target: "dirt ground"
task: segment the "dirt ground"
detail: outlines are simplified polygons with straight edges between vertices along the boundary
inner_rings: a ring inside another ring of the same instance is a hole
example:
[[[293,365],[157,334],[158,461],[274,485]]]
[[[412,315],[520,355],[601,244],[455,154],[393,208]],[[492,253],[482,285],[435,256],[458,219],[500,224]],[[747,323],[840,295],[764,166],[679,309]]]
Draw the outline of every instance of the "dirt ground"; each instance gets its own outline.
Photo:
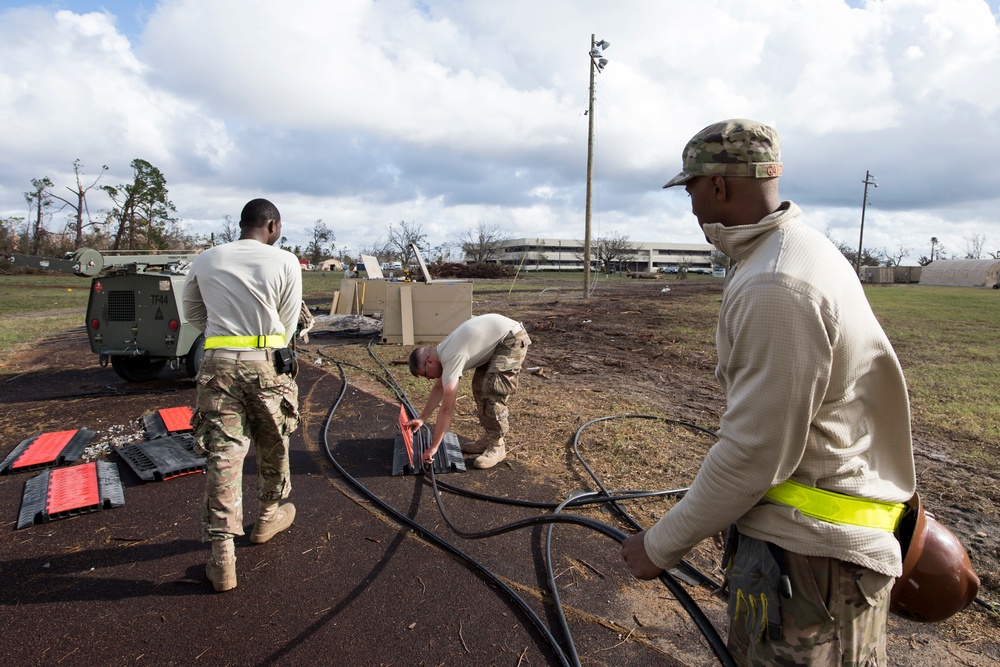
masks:
[[[595,490],[595,484],[573,452],[576,431],[587,422],[617,415],[640,415],[596,422],[580,432],[577,449],[607,489],[673,489],[688,486],[713,439],[703,429],[714,429],[725,406],[715,378],[714,322],[691,302],[707,295],[721,299],[721,281],[651,280],[599,285],[594,297],[586,302],[555,281],[549,286],[516,287],[511,294],[497,285],[475,290],[473,313],[500,312],[523,321],[533,341],[519,393],[512,406],[511,453],[507,462],[490,471],[462,477],[463,485],[484,492],[554,501],[580,490]],[[581,546],[560,530],[557,537],[574,547],[560,555],[556,565],[563,598],[575,622],[610,633],[610,642],[589,652],[582,664],[715,664],[702,639],[672,597],[658,582],[638,582],[626,575],[613,546],[596,539]],[[53,422],[53,412],[67,424],[93,401],[72,399],[105,391],[118,405],[134,405],[135,412],[155,398],[158,386],[168,390],[187,381],[176,372],[134,394],[121,394],[121,383],[87,351],[82,331],[60,335],[0,360],[0,430],[8,435],[0,447],[0,459],[20,440],[12,436]],[[998,470],[973,465],[961,453],[967,445],[915,422],[914,431],[920,491],[926,505],[962,539],[983,582],[981,598],[1000,602],[1000,531]],[[890,621],[890,661],[900,665],[993,665],[1000,662],[1000,616],[975,605],[946,622],[926,626],[894,617]],[[391,420],[391,394],[368,374],[349,369],[350,392],[338,420],[345,427],[345,452],[365,438],[384,437]],[[329,362],[331,356],[376,370],[361,342],[316,334],[302,352],[312,376],[336,372]],[[540,604],[547,597],[514,566],[513,548],[538,569],[538,540],[523,548],[507,541],[475,543],[483,557],[493,557],[508,578]],[[464,440],[479,435],[467,385],[463,386],[453,430]],[[703,586],[687,589],[723,634],[724,603]],[[629,504],[626,508],[642,526],[651,525],[672,503],[668,499]],[[461,520],[482,526],[505,520],[506,515],[455,501]],[[717,578],[719,553],[706,541],[688,557],[708,577]],[[407,348],[377,345],[374,352],[403,380]],[[100,427],[106,439],[134,440],[138,434],[135,425],[108,418]],[[496,658],[494,664],[546,664],[545,655],[513,653]],[[370,479],[402,504],[414,500],[396,480],[382,480]],[[419,408],[430,384],[406,376],[409,397]],[[458,625],[461,640],[448,664],[475,664]],[[319,421],[326,404],[307,391],[302,399]],[[581,512],[631,531],[606,509]],[[418,512],[435,523],[433,505],[425,496]],[[994,454],[1000,454],[1000,442],[979,443]],[[387,416],[367,425],[373,410],[384,410]],[[396,664],[419,664],[402,653]],[[54,391],[64,398],[57,402],[43,398]],[[2,529],[12,531],[10,511]],[[596,635],[583,633],[584,645]]]

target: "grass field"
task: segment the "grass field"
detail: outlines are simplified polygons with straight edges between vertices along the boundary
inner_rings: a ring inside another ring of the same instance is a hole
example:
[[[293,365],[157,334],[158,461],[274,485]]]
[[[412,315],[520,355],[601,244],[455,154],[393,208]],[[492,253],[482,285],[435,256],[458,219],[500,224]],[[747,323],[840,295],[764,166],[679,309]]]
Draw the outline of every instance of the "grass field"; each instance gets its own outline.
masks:
[[[0,276],[0,355],[19,343],[29,343],[54,332],[59,332],[83,325],[89,293],[90,280],[71,275],[59,276],[28,275]]]
[[[1000,443],[1000,402],[997,398],[1000,381],[1000,349],[997,332],[1000,321],[1000,291],[971,288],[903,286],[866,287],[867,296],[899,355],[910,388],[915,419],[958,440],[992,445],[992,453],[981,447],[971,447],[969,456],[995,457]],[[20,343],[29,343],[47,335],[83,325],[90,281],[74,276],[0,275],[0,358]],[[516,282],[498,280],[476,285],[476,293],[488,293],[492,296],[529,291],[538,294],[542,279],[549,287],[555,279],[566,296],[582,292],[582,273],[544,272],[540,274],[522,273]],[[341,272],[313,272],[304,274],[304,292],[307,299],[330,298],[340,285]],[[696,306],[704,310],[706,327],[712,328],[719,305],[717,296],[707,296]],[[630,280],[623,276],[594,275],[593,280],[620,282]],[[705,280],[718,280],[705,276],[696,277]],[[665,287],[673,281],[664,279]]]
[[[997,335],[1000,322],[1000,291],[980,288],[907,286],[865,288],[869,301],[890,338],[904,368],[911,395],[914,418],[937,427],[959,439],[992,443],[995,452],[1000,442],[1000,342]]]

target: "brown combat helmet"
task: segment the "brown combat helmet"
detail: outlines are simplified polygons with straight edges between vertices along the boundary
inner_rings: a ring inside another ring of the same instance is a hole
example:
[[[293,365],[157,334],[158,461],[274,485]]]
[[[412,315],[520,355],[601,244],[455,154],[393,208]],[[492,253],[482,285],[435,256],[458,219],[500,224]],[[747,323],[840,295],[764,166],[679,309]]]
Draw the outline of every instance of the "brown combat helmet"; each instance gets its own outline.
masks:
[[[976,598],[981,582],[973,570],[967,552],[956,536],[924,509],[918,494],[907,503],[910,507],[896,531],[903,551],[903,572],[892,588],[890,599],[890,611],[899,616],[918,622],[937,622],[948,618],[969,606]]]

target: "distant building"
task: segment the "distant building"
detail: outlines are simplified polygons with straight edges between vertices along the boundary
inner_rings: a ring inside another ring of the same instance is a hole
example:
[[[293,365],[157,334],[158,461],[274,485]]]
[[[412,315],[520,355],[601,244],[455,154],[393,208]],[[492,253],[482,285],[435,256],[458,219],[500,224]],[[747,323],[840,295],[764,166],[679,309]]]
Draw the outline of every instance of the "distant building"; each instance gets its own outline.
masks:
[[[860,266],[859,277],[862,283],[880,284],[901,283],[905,284],[921,282],[921,274],[924,267],[916,266]]]
[[[936,260],[923,267],[919,282],[924,285],[972,286],[997,288],[1000,283],[1000,259],[979,259],[977,260]]]
[[[522,270],[552,270],[583,271],[583,240],[578,239],[516,238],[504,243],[497,257],[491,261],[515,267],[520,266]],[[705,243],[679,243],[630,241],[633,250],[633,257],[614,268],[624,271],[654,272],[684,264],[690,269],[711,269],[713,245]],[[591,270],[599,269],[596,254],[597,240],[592,240]]]

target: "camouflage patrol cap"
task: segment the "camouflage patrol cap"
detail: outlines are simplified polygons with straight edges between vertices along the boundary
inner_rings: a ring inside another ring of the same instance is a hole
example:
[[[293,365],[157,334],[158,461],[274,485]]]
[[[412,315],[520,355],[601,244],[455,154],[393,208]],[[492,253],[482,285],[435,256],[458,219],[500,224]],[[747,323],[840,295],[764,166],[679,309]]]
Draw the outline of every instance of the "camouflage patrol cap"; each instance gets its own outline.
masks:
[[[782,172],[780,157],[780,140],[774,128],[759,122],[745,119],[731,119],[710,125],[699,132],[687,143],[682,154],[682,171],[667,183],[663,188],[684,184],[696,176],[717,174],[724,176],[759,178],[770,178],[780,176]]]

